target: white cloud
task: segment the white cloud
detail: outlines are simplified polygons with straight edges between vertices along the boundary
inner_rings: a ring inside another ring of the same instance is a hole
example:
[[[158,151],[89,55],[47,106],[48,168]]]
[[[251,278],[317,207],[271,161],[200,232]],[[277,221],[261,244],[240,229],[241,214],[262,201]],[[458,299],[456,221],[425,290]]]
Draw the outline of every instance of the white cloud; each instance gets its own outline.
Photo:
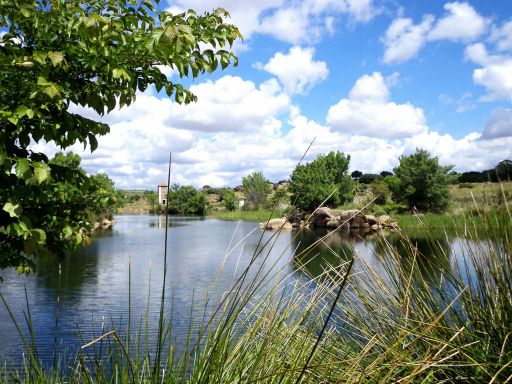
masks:
[[[388,64],[395,63],[400,63],[408,60],[415,56],[426,43],[426,36],[434,21],[434,17],[430,15],[426,15],[420,24],[415,26],[411,18],[398,18],[394,20],[388,29],[383,40],[386,49],[384,54],[383,61]]]
[[[201,11],[210,11],[217,7],[222,7],[229,11],[231,15],[230,22],[238,26],[245,39],[250,39],[253,34],[266,34],[292,44],[311,43],[318,40],[326,33],[332,33],[333,19],[343,14],[348,16],[352,22],[367,22],[380,12],[373,4],[373,0],[266,0],[250,1],[228,0],[174,0],[169,9],[186,9],[191,8]]]
[[[317,61],[313,60],[314,50],[313,48],[292,47],[287,54],[278,52],[271,58],[267,64],[257,66],[276,76],[284,87],[287,94],[294,94],[296,93],[303,94],[307,93],[312,86],[318,82],[327,78],[329,72],[327,65],[324,61]]]
[[[350,92],[348,99],[343,99],[328,110],[327,122],[333,129],[345,133],[351,133],[366,136],[385,138],[402,138],[425,132],[427,128],[423,110],[408,103],[404,104],[398,104],[389,100],[389,92],[384,79],[380,73],[374,72],[371,76],[365,75],[358,80]]]
[[[466,55],[468,59],[483,67],[473,70],[473,81],[477,84],[484,86],[489,92],[483,99],[487,101],[501,99],[512,101],[512,56],[498,55],[490,55],[483,44],[478,43],[466,47]]]
[[[413,20],[409,18],[399,17],[394,20],[388,28],[385,35],[382,39],[385,49],[383,60],[386,64],[400,63],[404,62],[416,56],[419,51],[429,42],[435,41],[446,40],[457,42],[471,41],[483,35],[487,30],[490,23],[489,19],[483,17],[476,12],[468,3],[454,2],[450,3],[446,3],[444,7],[448,13],[438,20],[432,15],[424,15],[420,24],[414,24]]]
[[[270,117],[277,116],[290,107],[290,99],[283,93],[276,80],[272,79],[263,83],[258,87],[251,81],[247,81],[235,76],[225,76],[214,82],[208,81],[191,87],[191,91],[198,96],[198,102],[185,106],[171,103],[169,117],[166,122],[175,127],[189,130],[210,132],[227,131],[252,131],[266,124]]]
[[[432,41],[437,40],[470,41],[476,39],[485,33],[490,23],[490,21],[477,13],[469,3],[453,2],[451,3],[445,3],[444,8],[449,13],[437,21],[433,28],[429,33],[427,38]]]
[[[486,140],[499,138],[512,137],[512,110],[510,109],[500,108],[493,111],[490,117],[486,123],[485,128],[482,133],[481,139]]]
[[[279,40],[294,44],[298,44],[302,42],[313,42],[319,40],[322,34],[322,26],[318,25],[311,25],[310,16],[304,8],[294,7],[280,9],[262,20],[259,30],[264,33],[270,35]]]
[[[491,34],[490,40],[495,42],[497,49],[501,51],[506,51],[512,49],[512,20],[503,24],[501,28],[494,27]]]

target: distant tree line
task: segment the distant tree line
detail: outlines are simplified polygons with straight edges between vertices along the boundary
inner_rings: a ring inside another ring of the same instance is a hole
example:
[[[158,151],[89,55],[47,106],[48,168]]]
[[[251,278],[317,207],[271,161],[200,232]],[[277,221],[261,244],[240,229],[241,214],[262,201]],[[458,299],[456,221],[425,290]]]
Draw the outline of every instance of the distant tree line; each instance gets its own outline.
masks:
[[[453,171],[450,172],[451,177],[451,182],[456,183],[470,183],[491,182],[495,182],[512,180],[512,160],[502,160],[494,168],[482,171],[468,171],[460,173]],[[393,173],[388,171],[383,171],[379,174],[369,173],[364,173],[358,170],[354,170],[351,174],[352,179],[364,184],[371,184],[375,181],[393,175]]]

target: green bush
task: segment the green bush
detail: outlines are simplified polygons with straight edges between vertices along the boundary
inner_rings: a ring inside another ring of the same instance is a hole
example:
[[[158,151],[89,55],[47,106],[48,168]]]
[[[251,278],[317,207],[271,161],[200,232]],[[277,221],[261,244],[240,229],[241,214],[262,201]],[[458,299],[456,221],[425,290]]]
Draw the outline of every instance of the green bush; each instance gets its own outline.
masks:
[[[238,208],[239,205],[238,200],[235,194],[232,190],[225,190],[222,195],[222,201],[226,210],[231,211],[233,211]]]
[[[446,209],[449,205],[450,195],[448,187],[451,179],[449,173],[453,166],[439,166],[438,157],[433,157],[425,150],[417,149],[415,153],[411,155],[401,157],[399,166],[394,169],[395,176],[389,176],[385,179],[396,177],[398,183],[394,183],[390,185],[395,200],[406,204],[411,209],[417,208],[421,211],[441,211]]]
[[[313,161],[304,165],[298,165],[294,170],[290,178],[289,191],[291,195],[291,202],[299,209],[308,212],[312,212],[323,203],[325,206],[335,207],[339,206],[352,199],[354,195],[352,178],[348,172],[350,160],[350,156],[337,151],[324,155],[320,155]]]

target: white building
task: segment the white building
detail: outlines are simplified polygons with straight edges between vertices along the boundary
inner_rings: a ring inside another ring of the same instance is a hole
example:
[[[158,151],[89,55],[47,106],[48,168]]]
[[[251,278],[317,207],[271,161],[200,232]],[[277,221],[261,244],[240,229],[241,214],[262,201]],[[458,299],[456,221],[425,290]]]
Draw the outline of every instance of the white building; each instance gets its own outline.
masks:
[[[158,203],[162,205],[166,205],[167,203],[167,197],[168,189],[168,185],[164,184],[160,184],[159,186],[158,184]]]

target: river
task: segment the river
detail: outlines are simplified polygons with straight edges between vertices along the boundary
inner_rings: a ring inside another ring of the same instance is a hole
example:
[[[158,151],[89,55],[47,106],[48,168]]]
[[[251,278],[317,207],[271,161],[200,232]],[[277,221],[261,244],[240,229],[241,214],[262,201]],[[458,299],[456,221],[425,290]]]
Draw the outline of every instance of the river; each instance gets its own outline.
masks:
[[[0,285],[0,291],[22,330],[28,335],[27,318],[31,320],[38,354],[46,366],[52,366],[65,351],[72,357],[78,348],[107,330],[114,328],[123,334],[130,314],[136,333],[138,325],[148,323],[150,338],[155,336],[158,321],[164,270],[165,217],[121,215],[116,217],[117,224],[110,230],[95,237],[92,244],[76,255],[70,255],[61,260],[42,258],[38,259],[36,273],[27,276],[18,274],[13,270],[0,271],[3,281]],[[223,221],[209,218],[169,217],[165,312],[168,319],[172,316],[173,331],[178,339],[187,334],[191,309],[206,305],[211,309],[215,304],[214,300],[204,301],[205,292],[219,291],[220,295],[230,289],[261,245],[270,242],[256,259],[248,275],[249,281],[260,267],[267,272],[271,265],[296,279],[308,279],[296,266],[293,256],[305,249],[319,238],[323,233],[308,231],[298,236],[295,231],[279,233],[261,231],[255,222]],[[329,246],[314,251],[306,267],[312,275],[319,275],[327,263],[338,265],[355,254],[359,255],[378,270],[382,255],[374,241],[343,235],[330,240]],[[10,368],[19,366],[23,352],[23,344],[6,307],[0,301],[0,363]],[[432,262],[449,267],[458,257],[459,239],[443,239],[434,249],[421,239],[415,243],[429,262],[420,265],[427,274]],[[212,287],[215,275],[220,276]]]

